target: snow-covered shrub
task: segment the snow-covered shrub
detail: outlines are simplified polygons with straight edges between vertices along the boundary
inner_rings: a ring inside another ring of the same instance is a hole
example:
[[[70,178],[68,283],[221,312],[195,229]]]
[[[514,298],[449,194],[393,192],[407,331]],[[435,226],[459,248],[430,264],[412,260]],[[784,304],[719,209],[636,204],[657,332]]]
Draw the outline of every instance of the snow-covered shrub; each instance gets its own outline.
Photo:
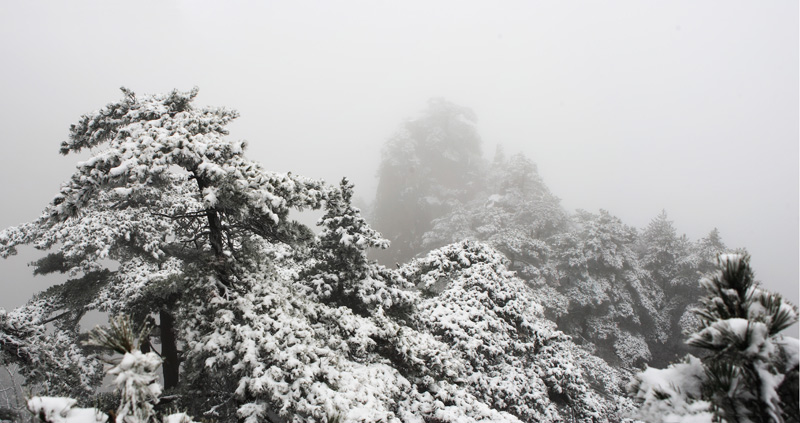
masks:
[[[161,342],[166,389],[180,389],[178,345],[182,343],[181,323],[174,318],[184,312],[196,316],[195,310],[183,309],[194,300],[189,293],[208,295],[208,289],[192,289],[199,284],[206,284],[222,295],[237,288],[237,268],[251,266],[250,258],[263,241],[292,244],[310,238],[309,231],[288,218],[290,209],[318,208],[323,196],[322,183],[286,173],[271,172],[244,156],[245,141],[227,139],[227,126],[239,113],[226,108],[198,107],[193,104],[199,90],[175,91],[161,95],[137,95],[124,88],[122,99],[83,116],[70,128],[68,140],[62,143],[60,152],[66,155],[92,149],[88,158],[80,163],[38,220],[0,231],[0,257],[12,256],[20,245],[30,245],[52,253],[36,263],[36,273],[62,272],[73,277],[60,292],[45,293],[40,299],[47,304],[38,321],[52,321],[74,343],[79,334],[75,325],[86,311],[97,309],[115,314],[124,313],[140,323],[158,314],[160,330],[152,334]]]
[[[713,407],[711,403],[702,399],[703,384],[706,379],[705,369],[702,363],[697,357],[687,356],[684,362],[674,364],[665,369],[649,368],[637,375],[635,381],[634,400],[640,405],[635,416],[649,423],[683,422],[710,423],[714,421]]]
[[[353,185],[343,178],[339,187],[328,189],[325,196],[325,213],[318,223],[322,228],[310,249],[311,261],[306,256],[298,259],[304,262],[304,268],[297,277],[302,286],[306,287],[304,294],[314,300],[351,308],[354,312],[364,315],[371,314],[375,309],[380,308],[392,314],[397,314],[410,308],[415,297],[408,290],[407,284],[382,267],[368,260],[367,253],[369,248],[385,249],[389,242],[369,226],[361,215],[360,210],[352,205]]]

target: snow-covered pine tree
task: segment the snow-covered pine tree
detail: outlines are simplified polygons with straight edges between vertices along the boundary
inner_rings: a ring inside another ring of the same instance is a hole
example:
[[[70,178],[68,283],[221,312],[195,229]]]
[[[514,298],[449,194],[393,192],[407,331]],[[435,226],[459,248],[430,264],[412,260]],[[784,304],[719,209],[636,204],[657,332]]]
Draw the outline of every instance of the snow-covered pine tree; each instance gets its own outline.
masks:
[[[91,148],[93,156],[77,165],[77,170],[37,221],[0,231],[0,257],[15,254],[17,245],[30,244],[45,251],[57,246],[58,250],[38,262],[37,272],[62,271],[77,277],[60,288],[43,293],[40,300],[48,304],[47,314],[41,320],[61,319],[76,323],[84,312],[91,309],[132,315],[139,324],[151,313],[159,317],[165,384],[168,389],[177,385],[181,358],[178,349],[181,338],[179,317],[183,313],[194,316],[195,312],[186,308],[195,298],[225,297],[238,288],[238,268],[250,266],[250,258],[263,242],[290,242],[311,237],[307,229],[287,219],[290,208],[319,207],[323,196],[321,183],[289,175],[270,172],[244,157],[245,141],[228,141],[225,126],[239,114],[226,108],[197,108],[192,104],[198,90],[139,96],[123,88],[124,98],[86,115],[70,128],[69,140],[61,144],[62,155]],[[109,259],[119,263],[117,270],[109,270]]]
[[[700,330],[690,336],[687,342],[704,352],[700,359],[689,356],[682,362],[661,370],[651,368],[637,375],[630,387],[635,399],[641,404],[637,416],[648,422],[686,421],[701,422],[723,421],[728,422],[763,422],[778,423],[799,421],[797,392],[798,380],[798,340],[781,334],[782,330],[797,322],[798,308],[776,294],[765,290],[757,285],[747,254],[721,254],[718,260],[718,270],[700,281],[706,294],[696,312],[700,321]]]
[[[481,155],[481,141],[475,126],[477,117],[471,109],[451,103],[443,99],[436,98],[428,101],[428,107],[418,118],[405,121],[394,135],[385,144],[378,173],[379,179],[373,215],[375,226],[392,244],[391,248],[374,254],[385,264],[403,263],[423,250],[421,242],[423,235],[431,228],[431,221],[450,211],[455,204],[466,202],[477,190],[481,182],[480,172],[484,164]]]
[[[345,262],[334,260],[336,267],[292,261],[293,255],[283,252],[284,259],[266,262],[256,271],[242,273],[241,279],[247,288],[234,292],[222,306],[209,307],[208,318],[190,320],[186,347],[191,350],[188,366],[198,373],[189,375],[198,392],[211,389],[215,395],[196,396],[198,410],[193,414],[228,421],[232,415],[246,422],[279,421],[312,422],[322,421],[363,422],[379,421],[394,422],[519,421],[510,415],[500,412],[455,383],[466,367],[460,355],[430,334],[407,325],[391,316],[394,303],[387,303],[386,298],[408,298],[416,303],[417,293],[400,291],[407,283],[397,274],[391,282],[376,276],[375,270],[353,272]],[[332,230],[320,234],[320,238],[339,239],[351,225],[340,225],[354,216],[354,210],[337,202],[341,194],[332,193],[332,203],[321,223],[328,222]],[[333,275],[363,278],[344,282],[356,294],[343,301],[325,294],[324,281],[338,282]],[[316,240],[317,260],[337,254],[342,244],[326,244]],[[367,243],[361,243],[356,250],[366,250]],[[371,233],[365,226],[360,234]]]
[[[653,343],[653,357],[649,364],[656,367],[662,367],[679,357],[684,355],[690,351],[683,341],[684,335],[680,329],[680,320],[693,306],[701,293],[696,282],[698,275],[698,266],[704,258],[693,256],[693,245],[685,235],[679,237],[672,221],[668,219],[666,210],[657,215],[640,234],[635,247],[639,255],[639,262],[649,275],[649,279],[664,292],[664,303],[659,312],[664,320],[668,323],[667,338]],[[704,260],[713,260],[717,255],[713,253]]]
[[[549,298],[545,303],[547,315],[557,321],[560,328],[613,364],[629,368],[646,362],[652,358],[651,342],[662,342],[668,335],[668,322],[663,319],[659,312],[664,302],[664,291],[650,282],[640,265],[632,248],[637,235],[634,229],[606,211],[602,210],[597,214],[579,210],[573,217],[575,225],[572,230],[555,238],[553,245],[555,265],[559,274],[553,287],[543,286],[534,288]]]
[[[412,296],[405,290],[398,287],[408,288],[382,266],[370,261],[367,256],[369,248],[386,249],[389,243],[376,231],[369,226],[361,215],[360,210],[352,205],[353,185],[344,178],[338,188],[330,188],[325,195],[325,213],[318,223],[322,228],[310,250],[312,259],[306,269],[301,272],[298,279],[309,286],[308,295],[318,301],[326,302],[336,306],[347,306],[360,315],[370,315],[377,306],[392,314],[412,307]]]
[[[550,251],[548,243],[550,237],[565,230],[569,219],[559,203],[559,199],[550,192],[539,175],[535,164],[522,154],[516,154],[507,160],[500,156],[496,157],[484,176],[485,181],[481,191],[477,193],[474,199],[465,204],[457,204],[451,212],[433,221],[431,230],[424,235],[424,246],[428,248],[441,246],[467,239],[485,241],[504,254],[510,261],[510,267],[526,279],[539,279],[547,277]]]
[[[724,254],[719,256],[720,272],[702,280],[701,284],[708,294],[701,301],[701,306],[697,312],[701,322],[701,330],[691,336],[687,342],[693,346],[707,351],[704,361],[708,378],[705,388],[711,392],[710,399],[717,407],[717,414],[729,421],[782,422],[785,416],[783,409],[797,416],[797,398],[779,395],[780,388],[784,384],[797,386],[797,339],[789,340],[779,333],[798,321],[798,308],[784,300],[781,295],[764,290],[755,282],[754,275],[749,263],[749,256],[740,254]],[[793,342],[792,351],[787,351],[783,342]],[[785,374],[794,371],[794,379],[787,379]]]
[[[731,252],[722,239],[718,229],[714,228],[704,237],[696,241],[691,247],[691,265],[695,270],[695,275],[705,275],[717,268],[717,259],[719,255],[727,252]],[[696,288],[702,290],[699,286]],[[695,282],[693,285],[697,285]]]
[[[642,266],[649,271],[655,282],[665,290],[677,285],[682,285],[686,282],[678,280],[681,275],[680,269],[688,253],[688,245],[679,237],[672,221],[668,219],[667,212],[663,209],[660,214],[652,220],[640,234],[637,247],[640,252]]]

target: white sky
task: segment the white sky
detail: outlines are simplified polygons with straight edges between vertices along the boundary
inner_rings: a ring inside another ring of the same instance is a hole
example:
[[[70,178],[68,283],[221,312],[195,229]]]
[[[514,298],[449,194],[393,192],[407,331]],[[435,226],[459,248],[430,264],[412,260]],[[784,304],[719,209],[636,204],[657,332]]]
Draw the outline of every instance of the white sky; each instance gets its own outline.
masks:
[[[0,123],[3,152],[0,156],[0,227],[35,219],[80,158],[58,156],[58,146],[81,115],[120,98],[119,86],[150,93],[200,86],[199,104],[232,106],[243,115],[232,127],[232,136],[250,141],[249,155],[272,169],[334,181],[350,176],[364,200],[372,200],[381,145],[405,119],[424,109],[427,98],[439,96],[476,110],[485,153],[490,158],[499,142],[509,155],[522,150],[537,163],[545,181],[568,209],[607,210],[640,229],[664,208],[679,230],[695,240],[717,226],[727,244],[750,250],[757,275],[767,287],[798,300],[798,122],[798,1],[558,1],[481,2],[475,1],[362,1],[206,2],[189,0],[149,2],[74,1],[0,2]],[[28,278],[30,256],[0,261],[0,306],[8,308],[23,302],[45,280]]]

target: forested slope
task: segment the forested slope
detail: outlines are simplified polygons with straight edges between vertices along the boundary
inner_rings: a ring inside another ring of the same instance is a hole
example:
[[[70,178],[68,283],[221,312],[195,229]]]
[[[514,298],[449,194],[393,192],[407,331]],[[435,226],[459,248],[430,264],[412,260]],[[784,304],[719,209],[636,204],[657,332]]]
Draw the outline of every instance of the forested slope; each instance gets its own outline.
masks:
[[[605,210],[567,212],[542,180],[533,161],[519,153],[508,158],[499,147],[492,160],[482,158],[474,113],[467,109],[442,100],[432,101],[422,116],[402,124],[396,135],[386,143],[374,211],[375,227],[392,241],[392,247],[375,257],[388,265],[450,243],[465,240],[484,241],[504,254],[518,277],[522,278],[544,306],[546,316],[582,345],[615,365],[632,369],[646,364],[663,366],[689,352],[683,340],[684,333],[693,329],[695,322],[689,311],[701,293],[697,282],[702,274],[712,269],[717,255],[728,250],[715,228],[705,238],[694,241],[680,235],[665,213],[656,216],[646,228],[636,230]],[[406,219],[394,218],[401,213]]]
[[[26,420],[25,410],[50,423],[245,422],[619,422],[633,419],[673,421],[796,421],[797,341],[779,334],[798,319],[796,307],[755,284],[746,254],[717,255],[726,249],[715,230],[698,242],[682,237],[663,213],[640,232],[604,211],[567,213],[539,177],[535,165],[522,155],[483,160],[473,113],[443,100],[432,101],[427,115],[405,124],[387,146],[373,216],[379,233],[352,203],[354,186],[343,178],[338,185],[265,169],[245,156],[246,142],[228,140],[226,126],[239,115],[231,109],[194,106],[197,90],[140,96],[123,88],[123,99],[83,116],[60,147],[64,155],[91,150],[37,220],[0,231],[0,257],[10,257],[22,245],[32,245],[45,254],[33,264],[36,273],[62,273],[64,282],[35,295],[27,304],[10,311],[0,310],[0,365],[17,367],[29,400],[0,408],[0,419]],[[110,326],[83,333],[79,322],[91,310],[110,314]],[[317,232],[290,219],[290,211],[322,209]],[[675,362],[662,372],[651,368],[630,379],[645,363],[660,367]],[[390,267],[369,259],[372,248]],[[685,337],[700,358],[686,355]],[[114,390],[102,386],[104,366]],[[702,284],[697,283],[701,272],[713,271]],[[701,294],[700,309],[688,311]]]
[[[82,117],[60,148],[63,154],[92,149],[38,220],[0,231],[0,252],[5,258],[27,243],[48,253],[34,267],[40,273],[63,273],[67,281],[40,294],[19,309],[0,312],[0,341],[3,363],[17,363],[30,393],[38,396],[27,406],[46,420],[93,414],[76,406],[93,406],[121,421],[149,421],[182,409],[199,420],[222,421],[616,421],[633,406],[624,396],[625,375],[577,347],[543,315],[543,306],[507,266],[507,259],[487,244],[469,242],[450,245],[398,268],[387,268],[367,259],[368,248],[385,248],[389,243],[370,227],[352,203],[353,187],[346,179],[336,185],[266,170],[245,156],[246,142],[228,140],[226,126],[238,113],[226,108],[197,108],[192,103],[197,91],[141,96],[124,89],[123,99]],[[115,316],[110,329],[95,331],[89,345],[78,324],[85,312],[99,310]],[[289,219],[289,210],[324,209],[319,233]],[[119,401],[100,390],[102,360],[112,360]],[[154,374],[162,367],[163,388]],[[67,396],[78,400],[49,400],[53,396]],[[187,419],[173,413],[169,419]]]

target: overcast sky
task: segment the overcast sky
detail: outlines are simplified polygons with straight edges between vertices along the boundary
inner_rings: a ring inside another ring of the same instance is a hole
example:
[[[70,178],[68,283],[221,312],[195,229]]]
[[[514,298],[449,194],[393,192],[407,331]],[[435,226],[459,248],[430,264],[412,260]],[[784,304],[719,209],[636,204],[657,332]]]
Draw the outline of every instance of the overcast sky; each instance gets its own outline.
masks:
[[[523,152],[535,161],[547,184],[569,210],[603,208],[641,229],[664,208],[680,232],[696,240],[716,226],[729,246],[748,248],[759,280],[798,302],[798,50],[798,1],[597,1],[593,2],[361,1],[206,2],[189,0],[149,2],[73,1],[0,2],[0,135],[3,149],[0,155],[0,227],[35,219],[80,158],[58,156],[58,146],[79,116],[121,98],[120,85],[145,94],[200,86],[199,104],[237,108],[242,116],[232,126],[232,137],[250,141],[249,155],[271,169],[335,181],[346,175],[356,183],[358,195],[371,202],[377,184],[375,174],[382,144],[404,119],[417,115],[430,97],[442,97],[476,111],[487,157],[502,142],[507,154]],[[28,276],[33,255],[0,261],[1,289],[0,308],[18,305],[48,280]]]

